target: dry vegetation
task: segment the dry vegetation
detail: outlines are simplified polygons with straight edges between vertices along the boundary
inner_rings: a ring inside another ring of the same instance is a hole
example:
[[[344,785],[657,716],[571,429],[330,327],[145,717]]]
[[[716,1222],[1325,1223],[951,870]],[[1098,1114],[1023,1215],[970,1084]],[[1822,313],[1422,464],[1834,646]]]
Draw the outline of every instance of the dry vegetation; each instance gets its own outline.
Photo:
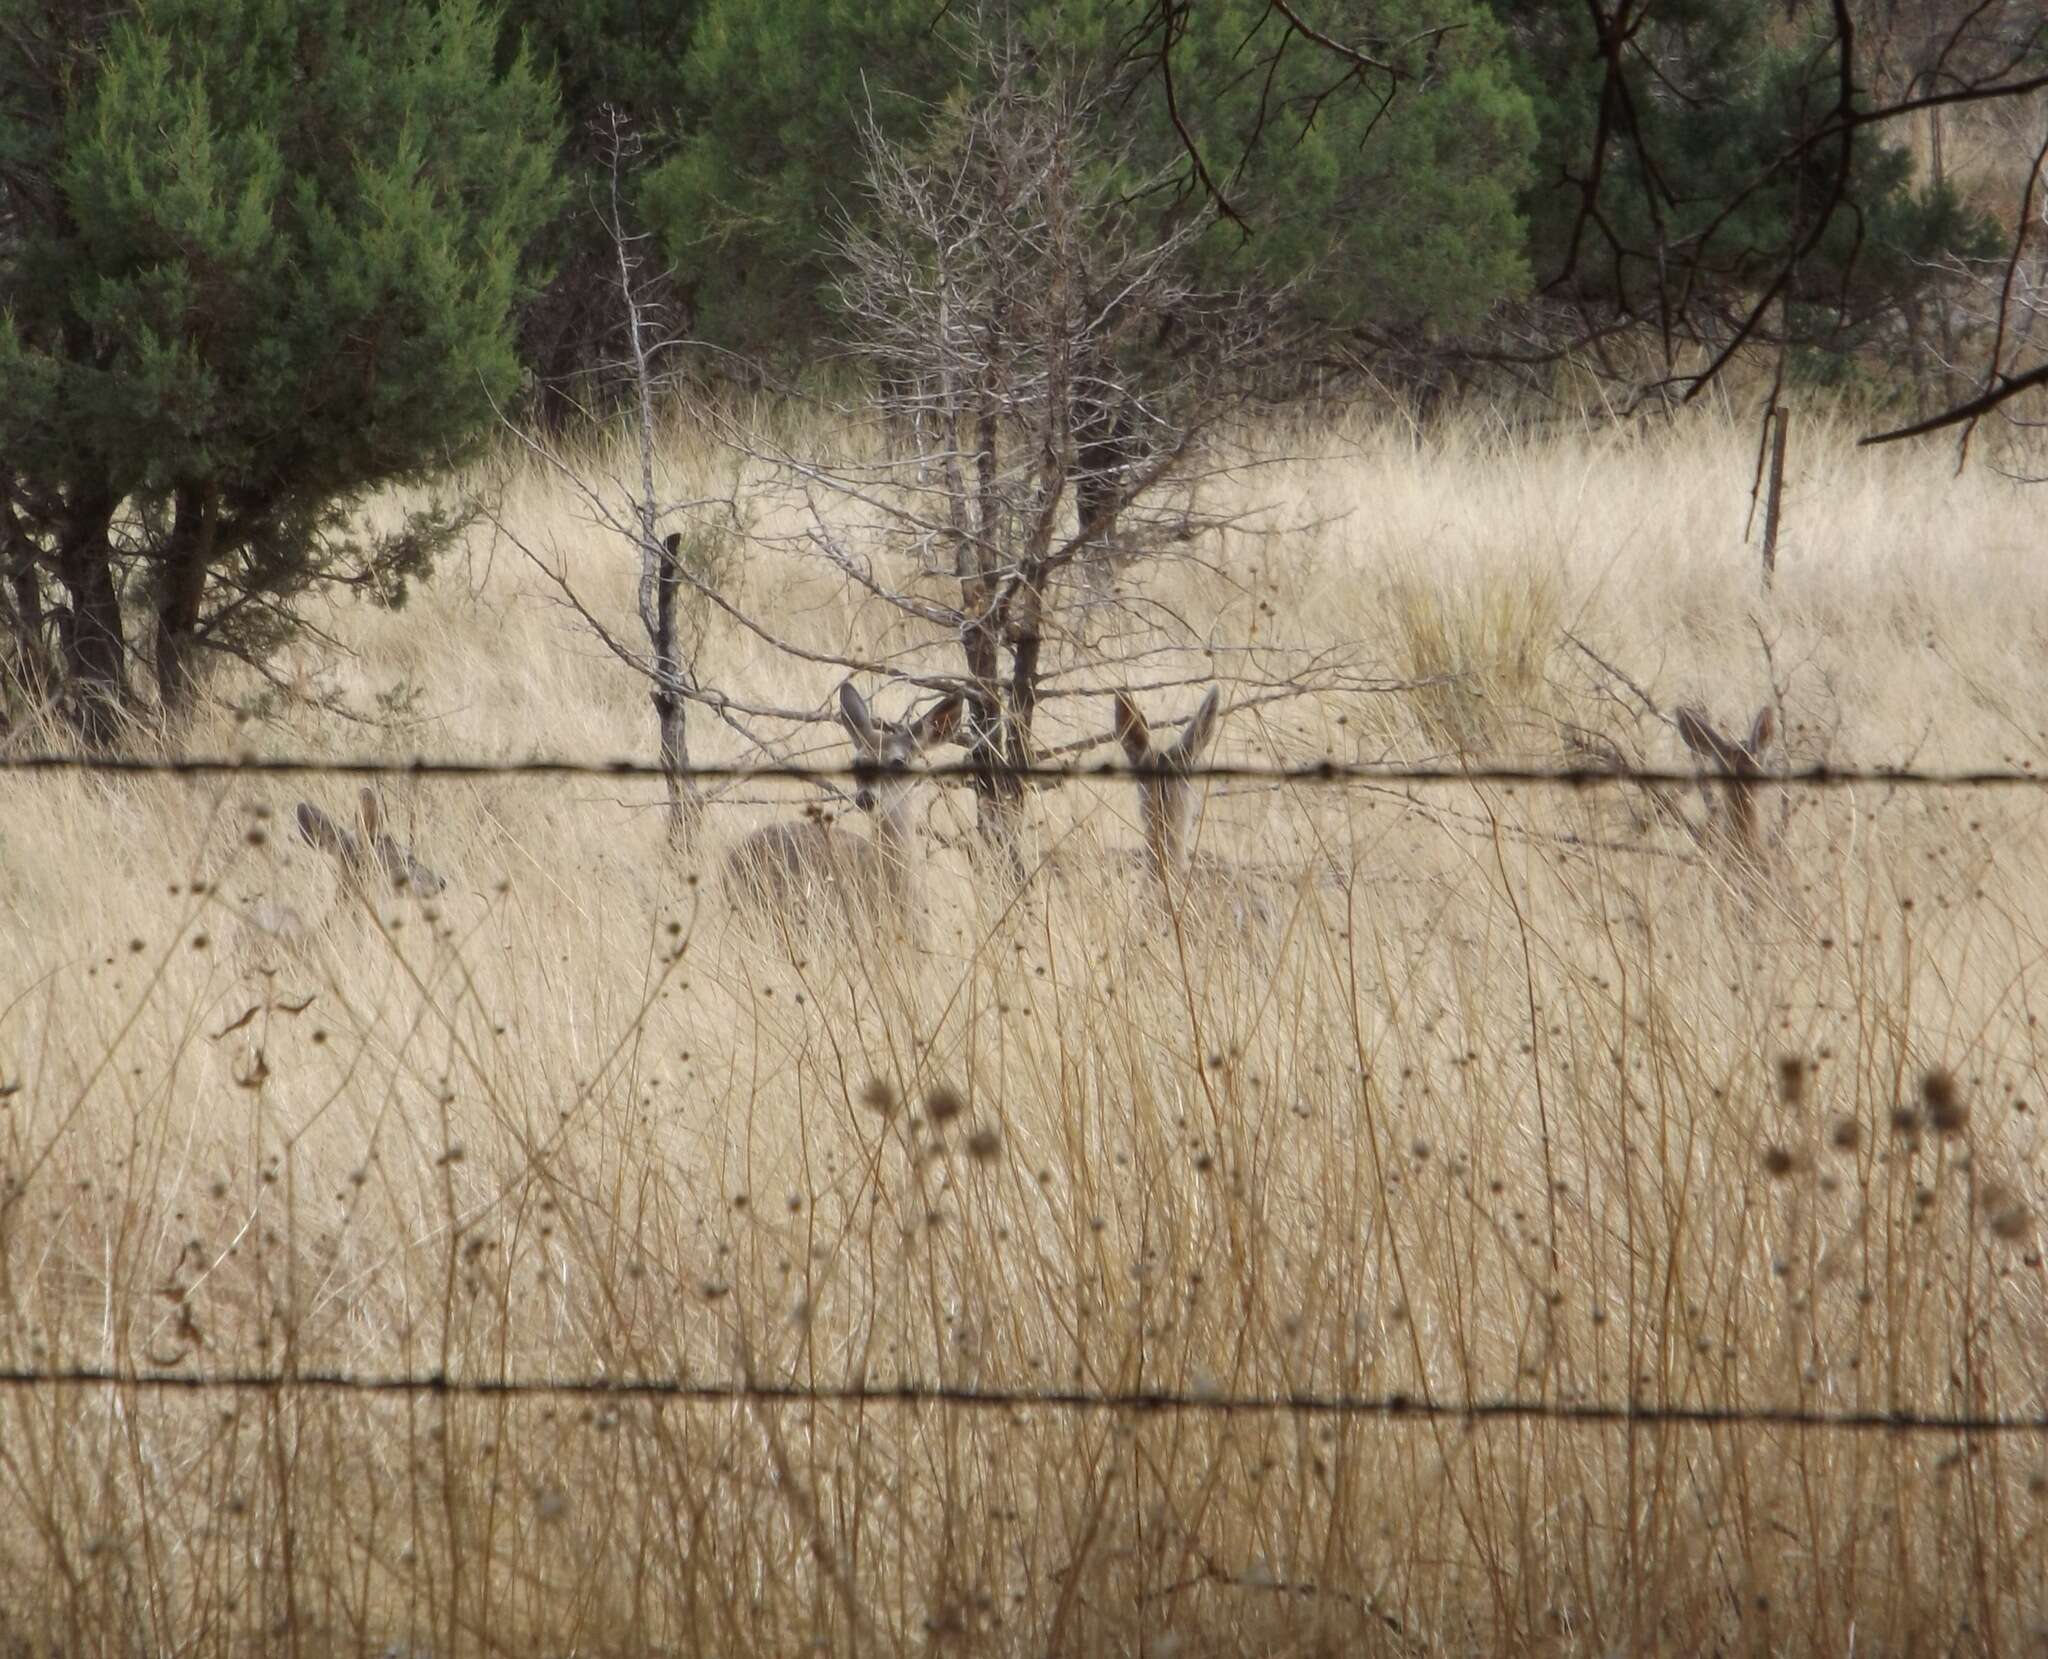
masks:
[[[1698,800],[1479,788],[1211,789],[1200,841],[1237,879],[1168,918],[1144,882],[1130,788],[1076,788],[1040,802],[1047,865],[1024,897],[975,887],[965,792],[925,790],[922,941],[806,936],[794,962],[729,910],[713,876],[721,852],[802,792],[736,789],[712,808],[696,859],[666,850],[658,785],[524,778],[389,787],[389,831],[449,880],[437,899],[353,898],[290,826],[301,793],[348,820],[350,785],[14,777],[0,820],[0,1365],[1069,1389],[2038,1414],[2048,1322],[2034,1221],[2048,1086],[2031,999],[2048,947],[2040,801],[2030,792],[1847,790],[1760,803],[1770,848],[1753,866],[1693,832]],[[0,1393],[0,1653],[1165,1654],[2038,1651],[2048,1613],[2048,1441],[1364,1416],[47,1387]],[[1154,720],[1187,713],[1212,673],[1230,700],[1217,759],[1684,758],[1676,737],[1570,638],[1624,670],[1665,709],[1696,700],[1731,728],[1778,704],[1782,761],[2035,765],[2048,745],[2048,601],[2038,581],[2042,498],[1939,451],[1856,453],[1843,435],[1800,430],[1777,595],[1761,600],[1743,530],[1754,430],[1709,414],[1667,428],[1529,438],[1364,427],[1269,440],[1297,455],[1217,488],[1276,505],[1270,524],[1139,579],[1213,645],[1140,699]],[[647,700],[526,562],[486,534],[406,613],[337,610],[297,666],[376,723],[286,708],[198,734],[195,747],[501,756],[645,753]],[[735,596],[794,637],[949,668],[947,646],[763,543],[728,572]],[[632,561],[528,473],[502,503],[614,618],[630,618]],[[701,617],[705,682],[824,712],[837,680]],[[1257,703],[1249,691],[1333,647],[1356,671],[1421,688]],[[1101,684],[1070,669],[1054,736],[1110,738]],[[679,435],[674,490],[724,489],[722,456]],[[697,714],[699,758],[738,752]],[[824,725],[791,752],[845,755]]]

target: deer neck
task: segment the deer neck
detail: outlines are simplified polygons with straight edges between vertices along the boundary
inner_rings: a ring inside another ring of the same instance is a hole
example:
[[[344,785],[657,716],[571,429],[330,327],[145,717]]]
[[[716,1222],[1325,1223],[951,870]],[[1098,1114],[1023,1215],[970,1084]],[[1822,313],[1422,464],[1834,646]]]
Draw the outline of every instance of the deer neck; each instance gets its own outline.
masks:
[[[1178,779],[1162,779],[1153,783],[1145,792],[1144,828],[1148,854],[1158,879],[1168,888],[1184,871],[1187,809],[1187,785]]]
[[[892,895],[900,899],[907,897],[909,863],[912,847],[911,797],[908,791],[885,805],[879,803],[874,813],[870,841],[880,865],[882,878]]]

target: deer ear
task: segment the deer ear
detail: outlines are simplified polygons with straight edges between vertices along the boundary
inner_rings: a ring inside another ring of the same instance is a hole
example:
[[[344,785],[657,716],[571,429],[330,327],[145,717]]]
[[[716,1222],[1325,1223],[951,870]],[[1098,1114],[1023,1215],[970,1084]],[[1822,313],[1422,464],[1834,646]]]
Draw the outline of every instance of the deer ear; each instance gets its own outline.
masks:
[[[359,803],[361,820],[366,837],[373,843],[382,831],[383,825],[383,815],[381,803],[374,790],[368,785],[363,785],[359,792]]]
[[[964,707],[964,697],[955,692],[922,717],[917,725],[916,736],[919,747],[923,748],[951,741],[960,722]]]
[[[1124,691],[1113,694],[1115,734],[1132,765],[1142,765],[1151,758],[1152,750],[1149,726],[1134,701]]]
[[[1681,740],[1689,751],[1702,760],[1718,760],[1720,752],[1719,739],[1703,712],[1691,706],[1682,706],[1675,711],[1675,720]]]
[[[1747,746],[1751,759],[1760,759],[1764,750],[1771,744],[1775,731],[1775,711],[1773,705],[1767,703],[1757,710],[1750,731]]]
[[[1212,686],[1185,728],[1174,749],[1174,758],[1177,764],[1184,766],[1192,764],[1213,738],[1217,729],[1220,704],[1220,688]]]
[[[839,702],[842,721],[856,737],[864,741],[872,740],[873,725],[868,706],[852,681],[848,679],[839,689]]]
[[[321,851],[336,855],[341,854],[343,846],[342,832],[327,813],[311,802],[301,801],[296,806],[295,817],[300,836],[311,846]]]

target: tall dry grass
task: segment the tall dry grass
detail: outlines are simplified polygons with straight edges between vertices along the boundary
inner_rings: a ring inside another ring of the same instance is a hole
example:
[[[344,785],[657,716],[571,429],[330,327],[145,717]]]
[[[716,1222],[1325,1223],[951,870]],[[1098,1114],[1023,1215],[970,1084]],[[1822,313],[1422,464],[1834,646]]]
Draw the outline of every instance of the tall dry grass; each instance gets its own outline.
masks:
[[[1855,789],[1764,803],[1772,850],[1754,869],[1691,834],[1697,800],[1480,788],[1211,791],[1199,838],[1263,896],[1164,915],[1136,871],[1136,802],[1107,784],[1039,802],[1045,872],[1020,898],[975,875],[965,797],[927,790],[922,941],[806,934],[792,959],[723,902],[720,852],[802,795],[756,787],[720,798],[694,856],[667,851],[654,789],[593,779],[419,783],[386,791],[395,830],[454,881],[441,898],[358,904],[290,833],[287,785],[53,776],[9,781],[0,825],[0,1366],[1129,1390],[2039,1414],[2042,1042],[2031,1004],[2048,934],[2040,808],[2031,794]],[[2048,1445],[2041,1440],[1368,1417],[27,1387],[0,1393],[0,1653],[1247,1653],[2032,1651],[2048,1618]],[[1663,430],[1411,435],[1370,425],[1269,436],[1279,460],[1220,487],[1271,525],[1144,578],[1185,624],[1183,672],[1265,684],[1334,653],[1353,687],[1230,717],[1219,758],[1682,758],[1676,741],[1567,634],[1668,705],[1698,700],[1729,725],[1779,700],[1793,760],[2037,765],[2045,739],[2038,497],[1930,451],[1855,452],[1842,433],[1801,433],[1776,595],[1760,597],[1743,528],[1753,433],[1710,415]],[[647,701],[526,559],[487,532],[404,614],[335,608],[290,671],[373,723],[249,699],[194,746],[502,756],[647,753]],[[767,508],[726,569],[732,597],[798,639],[939,667],[948,649],[791,553]],[[607,618],[629,627],[632,567],[541,474],[513,472],[500,511]],[[706,618],[705,681],[774,703],[826,707],[833,677]],[[1061,661],[1054,736],[1109,735],[1102,674]],[[669,455],[678,494],[729,482],[727,460],[683,433]],[[281,905],[310,925],[283,941],[250,924]],[[700,756],[738,752],[699,717]],[[844,755],[823,727],[790,752]]]

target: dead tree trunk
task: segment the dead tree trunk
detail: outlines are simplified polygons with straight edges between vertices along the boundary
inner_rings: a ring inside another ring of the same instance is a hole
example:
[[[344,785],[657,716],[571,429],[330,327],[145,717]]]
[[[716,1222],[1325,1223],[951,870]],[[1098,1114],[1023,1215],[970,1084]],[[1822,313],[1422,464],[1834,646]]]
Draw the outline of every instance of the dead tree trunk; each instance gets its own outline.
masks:
[[[1762,583],[1767,592],[1773,588],[1778,546],[1789,412],[1781,405],[1773,410],[1774,428],[1771,445],[1762,551]]]
[[[1122,504],[1123,476],[1130,459],[1131,426],[1128,410],[1110,388],[1095,382],[1082,388],[1076,396],[1073,423],[1076,445],[1075,493],[1079,522],[1089,529],[1094,545],[1083,555],[1082,564],[1088,587],[1099,596],[1107,594],[1114,584],[1118,519]]]
[[[677,592],[681,582],[680,533],[672,533],[663,539],[656,578],[655,619],[649,631],[655,682],[651,698],[657,715],[660,761],[669,800],[671,835],[686,841],[701,803],[687,775],[690,763],[687,741],[681,660],[676,645],[675,617]]]
[[[654,462],[656,441],[653,352],[648,341],[648,321],[636,277],[637,260],[631,249],[637,239],[625,232],[619,177],[630,146],[615,113],[611,141],[611,222],[637,407],[641,489],[635,507],[641,565],[637,606],[648,641],[654,687],[650,697],[656,713],[659,760],[669,801],[671,839],[687,846],[703,803],[689,772],[685,694],[691,688],[675,640],[676,589],[681,580],[679,533],[659,538]]]
[[[969,755],[977,801],[977,828],[984,846],[1016,862],[1022,783],[1014,774],[1018,749],[1002,686],[1001,658],[1011,591],[999,554],[1006,541],[998,476],[999,414],[994,398],[987,398],[977,415],[972,531],[957,538],[957,569],[961,593],[961,641],[968,685]]]

